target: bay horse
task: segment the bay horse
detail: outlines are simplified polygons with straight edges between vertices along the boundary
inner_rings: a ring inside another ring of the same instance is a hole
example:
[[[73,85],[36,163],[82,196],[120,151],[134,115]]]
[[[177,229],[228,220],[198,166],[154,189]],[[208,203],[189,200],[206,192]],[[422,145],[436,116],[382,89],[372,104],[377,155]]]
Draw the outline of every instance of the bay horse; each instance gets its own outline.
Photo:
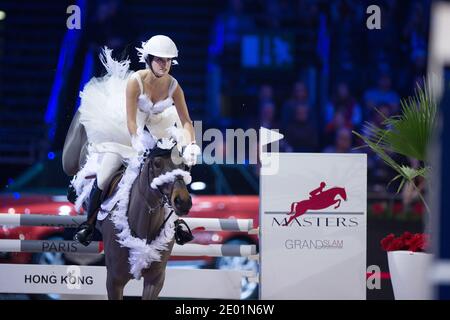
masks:
[[[173,208],[175,214],[179,216],[187,215],[192,205],[191,197],[182,177],[176,177],[174,181],[165,183],[156,188],[150,187],[153,179],[173,170],[186,168],[176,147],[171,148],[177,152],[156,148],[149,153],[142,164],[140,171],[131,188],[127,212],[129,228],[134,232],[133,236],[142,239],[147,239],[147,244],[157,237],[165,221],[165,201]],[[123,299],[123,291],[125,286],[133,277],[130,272],[129,255],[129,248],[121,246],[117,241],[118,237],[111,215],[99,222],[103,238],[107,276],[107,287],[108,299],[113,300]],[[168,250],[162,251],[160,261],[153,261],[148,269],[143,269],[141,275],[144,281],[142,299],[157,299],[164,283],[166,265],[171,253],[174,243],[173,238],[168,245]]]
[[[347,199],[345,188],[338,187],[334,187],[327,190],[323,191],[317,195],[313,196],[308,199],[297,202],[293,202],[291,205],[291,211],[287,214],[291,216],[290,217],[286,224],[287,227],[291,221],[300,216],[304,214],[309,210],[318,210],[325,209],[335,204],[337,205],[333,208],[336,209],[341,205],[341,199],[335,197],[340,196],[345,202]]]

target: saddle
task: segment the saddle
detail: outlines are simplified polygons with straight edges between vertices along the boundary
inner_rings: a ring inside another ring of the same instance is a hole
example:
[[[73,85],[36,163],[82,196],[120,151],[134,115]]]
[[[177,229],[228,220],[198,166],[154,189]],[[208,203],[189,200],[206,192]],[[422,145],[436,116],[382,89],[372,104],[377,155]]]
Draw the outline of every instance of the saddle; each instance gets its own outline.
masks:
[[[101,199],[102,202],[112,195],[120,181],[126,169],[127,168],[123,165],[122,165],[117,172],[114,173],[109,184],[102,194]],[[72,184],[69,184],[68,190],[67,193],[67,198],[70,203],[75,204],[77,197],[76,192]],[[94,175],[86,177],[86,179],[95,179],[96,177],[97,176]]]
[[[193,240],[194,238],[191,230],[185,221],[181,219],[177,219],[175,223],[175,242],[179,245],[183,245]],[[113,194],[117,187],[126,169],[126,166],[122,165],[116,173],[114,173],[108,186],[102,194],[101,198],[101,202],[105,201],[109,197]],[[67,199],[74,205],[77,198],[76,192],[71,183],[68,188]],[[97,176],[94,175],[86,177],[86,179],[93,179]],[[162,229],[167,220],[166,219],[159,229]],[[98,210],[97,212],[95,215],[98,215]],[[85,206],[82,207],[86,210]]]

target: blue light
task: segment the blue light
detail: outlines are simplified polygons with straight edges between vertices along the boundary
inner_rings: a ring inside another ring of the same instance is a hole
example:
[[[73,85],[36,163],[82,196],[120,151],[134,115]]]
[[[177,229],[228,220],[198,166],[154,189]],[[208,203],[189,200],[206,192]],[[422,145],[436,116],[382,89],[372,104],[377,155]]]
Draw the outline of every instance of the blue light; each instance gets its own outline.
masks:
[[[53,85],[45,114],[45,121],[49,126],[48,133],[48,138],[53,141],[56,133],[57,115],[65,78],[70,71],[73,65],[75,59],[74,55],[77,50],[81,36],[81,31],[74,29],[69,29],[64,36],[60,51]],[[83,12],[86,7],[86,0],[78,0],[77,4]]]
[[[16,192],[13,194],[15,199],[20,199],[21,195],[20,197],[20,193]]]
[[[9,184],[13,184],[14,183],[14,179],[12,178],[8,178],[7,183]]]
[[[48,154],[48,158],[49,160],[53,160],[55,157],[55,156],[54,152],[49,152]]]

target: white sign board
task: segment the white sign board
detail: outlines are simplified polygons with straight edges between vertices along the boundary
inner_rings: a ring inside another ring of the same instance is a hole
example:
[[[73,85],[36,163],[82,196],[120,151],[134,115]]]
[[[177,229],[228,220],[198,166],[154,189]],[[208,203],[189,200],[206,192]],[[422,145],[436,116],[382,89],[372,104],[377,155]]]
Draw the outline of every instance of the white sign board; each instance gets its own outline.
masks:
[[[260,280],[260,299],[366,299],[366,214],[367,192],[367,160],[365,154],[311,154],[279,153],[278,173],[261,175],[260,184],[260,257],[261,261]]]
[[[30,293],[79,295],[106,295],[106,267],[102,266],[51,265],[34,265],[0,264],[0,293]],[[193,298],[228,299],[240,299],[241,291],[242,272],[238,270],[181,269],[175,268],[167,268],[164,286],[160,294],[161,297]],[[131,280],[124,289],[124,296],[141,296],[143,289],[143,279],[139,280]]]

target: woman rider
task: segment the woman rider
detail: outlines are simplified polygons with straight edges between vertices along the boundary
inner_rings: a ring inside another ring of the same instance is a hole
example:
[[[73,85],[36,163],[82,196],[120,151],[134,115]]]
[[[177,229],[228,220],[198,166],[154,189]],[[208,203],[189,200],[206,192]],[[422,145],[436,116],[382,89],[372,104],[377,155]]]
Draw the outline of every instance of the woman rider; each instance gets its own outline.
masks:
[[[178,64],[174,58],[178,57],[178,51],[176,45],[169,37],[162,35],[157,35],[142,43],[142,48],[137,48],[140,61],[146,64],[146,68],[133,73],[128,70],[129,60],[119,62],[112,59],[111,50],[105,48],[100,58],[108,73],[102,78],[92,78],[80,94],[81,100],[79,121],[85,127],[91,152],[101,154],[100,166],[90,194],[87,209],[88,220],[80,226],[74,239],[87,246],[91,241],[96,221],[96,214],[101,204],[103,190],[108,186],[113,175],[122,165],[124,159],[131,157],[134,151],[139,151],[145,143],[145,127],[157,139],[172,136],[169,129],[175,125],[183,130],[186,144],[182,154],[184,162],[189,166],[195,165],[197,157],[200,153],[200,149],[195,141],[194,129],[189,114],[183,91],[176,79],[169,74],[172,65]]]

